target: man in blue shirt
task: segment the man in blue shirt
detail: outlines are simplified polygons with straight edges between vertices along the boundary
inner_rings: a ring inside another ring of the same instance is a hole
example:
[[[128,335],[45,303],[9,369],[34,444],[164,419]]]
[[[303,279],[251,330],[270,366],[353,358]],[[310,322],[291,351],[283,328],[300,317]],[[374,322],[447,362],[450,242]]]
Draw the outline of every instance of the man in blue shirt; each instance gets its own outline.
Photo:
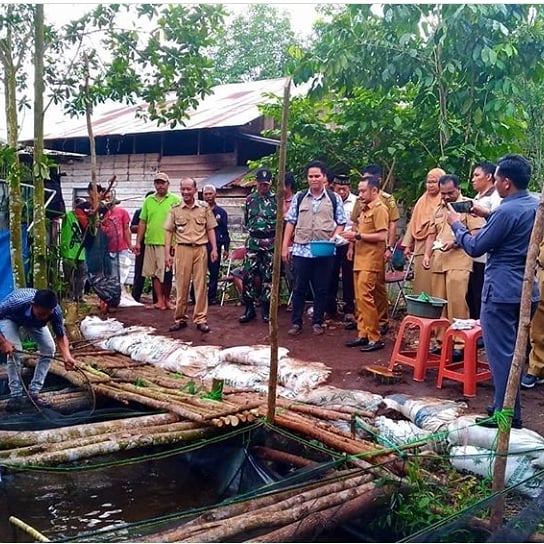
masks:
[[[312,330],[314,335],[322,335],[324,331],[322,326],[329,289],[330,279],[334,263],[334,255],[329,257],[316,257],[312,254],[310,242],[318,240],[329,240],[343,230],[347,221],[340,196],[326,188],[327,175],[328,169],[325,163],[318,161],[311,161],[306,168],[306,175],[309,189],[295,195],[285,219],[286,223],[282,248],[282,260],[287,263],[292,258],[295,275],[295,283],[292,300],[293,307],[292,318],[292,326],[288,331],[289,335],[296,336],[302,333],[302,319],[306,294],[310,284],[314,287],[314,309],[312,317]],[[291,253],[289,246],[294,233],[294,240]]]
[[[38,395],[43,386],[51,363],[51,359],[55,352],[55,343],[47,325],[50,321],[59,348],[63,357],[66,370],[72,370],[76,362],[70,352],[68,339],[65,333],[63,322],[63,315],[54,292],[50,290],[38,290],[31,288],[16,289],[0,302],[0,351],[8,356],[7,370],[10,393],[10,401],[7,408],[14,411],[21,406],[23,399],[23,386],[21,382],[21,357],[22,345],[20,329],[24,329],[29,336],[37,343],[40,356],[35,368],[33,377],[29,386],[29,393],[35,400],[39,400]]]
[[[489,413],[502,410],[518,329],[522,286],[527,254],[538,202],[527,190],[531,174],[531,166],[525,158],[519,155],[510,154],[499,160],[495,173],[495,187],[502,200],[501,205],[492,212],[482,206],[474,205],[472,212],[486,218],[487,222],[477,234],[471,235],[460,221],[460,217],[450,205],[447,219],[455,235],[456,241],[471,257],[478,257],[487,253],[480,318],[486,350],[494,385],[494,404],[487,409]],[[522,428],[520,395],[518,390],[512,422],[514,428]],[[538,289],[535,277],[532,294],[533,312],[539,299]],[[489,421],[485,426],[497,426],[496,421]]]

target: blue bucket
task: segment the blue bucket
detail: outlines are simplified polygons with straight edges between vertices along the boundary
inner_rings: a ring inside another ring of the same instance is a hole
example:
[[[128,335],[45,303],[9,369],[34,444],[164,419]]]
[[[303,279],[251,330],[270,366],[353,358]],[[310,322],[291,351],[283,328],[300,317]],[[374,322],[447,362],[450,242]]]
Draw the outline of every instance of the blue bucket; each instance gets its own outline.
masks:
[[[313,257],[327,257],[335,255],[336,246],[335,242],[327,241],[310,241],[310,247]]]

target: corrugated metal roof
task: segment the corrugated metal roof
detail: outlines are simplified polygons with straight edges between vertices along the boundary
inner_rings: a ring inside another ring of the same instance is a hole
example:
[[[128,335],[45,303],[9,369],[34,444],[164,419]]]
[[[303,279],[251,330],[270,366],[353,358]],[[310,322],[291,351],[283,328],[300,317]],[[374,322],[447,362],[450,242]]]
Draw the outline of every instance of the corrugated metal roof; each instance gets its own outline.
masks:
[[[222,188],[234,181],[244,177],[248,173],[249,169],[244,166],[232,166],[221,169],[199,183],[197,188],[202,189],[206,185],[213,185],[217,189]]]
[[[189,112],[189,118],[185,120],[185,126],[179,125],[173,130],[183,130],[235,126],[242,126],[260,117],[258,105],[270,101],[263,95],[270,92],[282,97],[285,83],[285,78],[215,86],[212,94],[204,98],[196,109]],[[111,103],[97,107],[93,119],[94,136],[135,134],[168,131],[172,130],[167,124],[159,127],[154,122],[141,120],[135,116],[139,109],[146,107],[144,103],[127,106]],[[84,118],[72,119],[67,117],[56,123],[48,123],[49,132],[45,134],[45,140],[65,138],[87,137],[87,128]],[[303,94],[305,87],[292,87],[292,95]]]

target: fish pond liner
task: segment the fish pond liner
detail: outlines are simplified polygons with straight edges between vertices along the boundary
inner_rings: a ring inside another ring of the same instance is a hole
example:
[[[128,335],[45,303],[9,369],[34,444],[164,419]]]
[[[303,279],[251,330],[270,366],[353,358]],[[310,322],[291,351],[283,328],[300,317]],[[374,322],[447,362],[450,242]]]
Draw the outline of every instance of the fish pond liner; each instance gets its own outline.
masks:
[[[339,485],[347,476],[360,478],[374,487],[374,495],[369,495],[378,505],[380,496],[386,496],[401,485],[393,475],[387,485],[367,470],[349,468],[350,464],[345,454],[332,451],[313,441],[306,441],[273,426],[260,423],[251,425],[250,428],[236,429],[219,438],[166,451],[155,451],[135,459],[102,459],[100,464],[77,466],[54,467],[49,471],[59,473],[59,486],[62,486],[66,471],[73,473],[81,470],[96,471],[96,476],[91,473],[85,479],[85,494],[90,495],[99,491],[93,490],[93,481],[99,478],[100,473],[127,463],[148,463],[154,459],[168,457],[190,465],[190,472],[200,474],[202,489],[213,483],[213,490],[206,494],[214,498],[211,502],[106,529],[75,534],[55,534],[54,527],[46,531],[43,526],[35,526],[29,512],[10,512],[38,530],[54,541],[87,541],[92,542],[133,541],[137,539],[157,541],[154,535],[182,526],[189,521],[218,507],[229,509],[238,503],[247,518],[246,502],[265,497],[272,497],[272,513],[278,493],[294,495],[294,502],[308,487],[313,488],[328,485]],[[286,462],[265,460],[261,455],[263,450],[279,452],[300,461],[297,466]],[[335,525],[334,516],[330,515],[330,521],[326,524],[315,522],[310,533],[319,533]],[[258,527],[249,532],[232,535],[230,541],[251,538],[260,532]],[[9,473],[3,478],[25,478],[24,470],[14,474]],[[365,492],[365,488],[351,490],[355,496]],[[312,519],[312,507],[302,518]],[[382,492],[388,485],[388,493]],[[281,523],[274,528],[283,528]],[[142,480],[139,485],[146,486]],[[73,526],[69,521],[67,527]],[[168,498],[163,497],[166,504]]]

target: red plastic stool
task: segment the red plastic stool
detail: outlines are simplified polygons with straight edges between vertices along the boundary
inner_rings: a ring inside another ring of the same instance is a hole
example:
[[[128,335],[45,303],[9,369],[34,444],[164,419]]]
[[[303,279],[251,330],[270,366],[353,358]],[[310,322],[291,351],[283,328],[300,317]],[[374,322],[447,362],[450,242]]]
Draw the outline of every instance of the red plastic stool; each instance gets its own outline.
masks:
[[[423,382],[427,368],[438,368],[440,364],[440,356],[429,353],[432,332],[436,329],[449,327],[450,323],[447,319],[443,318],[432,319],[419,317],[411,315],[406,315],[401,323],[391,357],[388,369],[392,371],[395,365],[400,363],[414,368],[413,381]],[[417,351],[401,351],[402,342],[406,328],[411,325],[416,325],[419,329],[419,342]]]
[[[442,388],[443,378],[446,378],[463,383],[463,395],[466,397],[476,397],[476,383],[491,379],[491,373],[488,362],[478,360],[478,349],[477,345],[478,339],[482,337],[481,326],[476,326],[469,330],[456,330],[451,327],[448,328],[444,336],[437,382],[437,388]],[[463,361],[452,363],[452,351],[455,337],[464,339],[464,356]]]

